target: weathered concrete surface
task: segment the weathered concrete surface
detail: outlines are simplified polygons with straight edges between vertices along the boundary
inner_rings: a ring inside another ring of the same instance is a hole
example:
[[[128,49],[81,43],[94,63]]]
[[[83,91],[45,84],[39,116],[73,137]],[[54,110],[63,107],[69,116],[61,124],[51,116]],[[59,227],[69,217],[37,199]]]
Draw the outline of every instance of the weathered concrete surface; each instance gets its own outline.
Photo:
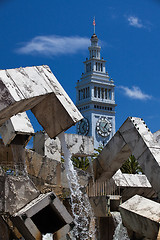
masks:
[[[115,195],[110,196],[112,195],[109,195],[105,196],[101,196],[89,197],[89,200],[91,204],[92,208],[94,212],[94,216],[97,217],[106,217],[110,216],[110,212],[113,211],[118,211],[118,208],[121,202],[121,196]]]
[[[97,239],[104,240],[113,240],[113,235],[115,230],[115,226],[114,221],[112,217],[112,216],[108,217],[102,217],[98,218],[97,225],[98,225],[97,228],[98,228],[97,233],[98,237],[97,235]]]
[[[159,144],[160,142],[160,130],[157,131],[153,133],[154,140],[158,142]]]
[[[59,230],[54,234],[54,240],[73,240],[70,238],[70,234],[68,234],[72,229],[70,225],[68,224],[66,225]]]
[[[0,217],[0,240],[9,240],[10,238],[10,233],[9,229],[7,225],[1,216]]]
[[[34,137],[33,146],[34,151],[41,155],[58,161],[61,162],[61,144],[59,140],[59,138],[51,139],[46,132],[42,131],[41,132],[37,132]]]
[[[127,159],[131,154],[131,152],[129,148],[121,135],[119,131],[116,132],[116,133],[104,148],[97,158],[93,162],[93,166],[95,179],[103,180],[110,179]]]
[[[57,189],[61,188],[65,188],[67,189],[69,188],[65,169],[64,164],[59,162],[58,161],[41,155],[33,151],[25,149],[25,159],[27,167],[27,171],[30,176],[31,177],[32,177],[36,186],[40,187],[41,184],[44,188],[44,185],[51,187],[51,185]],[[2,139],[0,139],[0,153],[1,165],[3,169],[11,169],[15,170],[15,168],[11,146],[5,146],[2,141]],[[80,180],[80,184],[85,187],[88,183],[90,176],[89,174],[79,169],[77,169],[77,173],[78,173]],[[0,168],[0,172],[1,174],[1,170]]]
[[[123,225],[134,232],[138,233],[141,237],[145,237],[154,240],[160,238],[157,238],[159,230],[160,224],[160,204],[150,200],[137,195],[136,195],[119,206],[121,207],[119,207],[122,218],[123,224]]]
[[[93,137],[86,136],[75,134],[65,134],[65,140],[68,148],[70,152],[71,152],[73,156],[82,157],[88,156],[92,156],[94,152],[94,141]]]
[[[123,174],[119,169],[114,175],[112,178],[114,182],[116,190],[116,192],[120,192],[119,193],[122,197],[123,201],[125,201],[137,194],[144,197],[151,198],[156,198],[157,196],[156,192],[154,190],[149,182],[147,178],[144,174]]]
[[[27,170],[30,176],[37,177],[35,178],[40,179],[47,184],[54,185],[64,188],[69,188],[65,169],[64,164],[59,162],[56,160],[51,159],[38,154],[35,152],[30,150],[26,150],[26,158]],[[90,175],[87,173],[79,169],[77,169],[77,172],[80,180],[80,184],[85,187],[88,183]]]
[[[58,137],[56,139],[52,139],[44,132],[37,132],[34,137],[34,147],[33,147],[35,151],[36,152],[42,155],[55,160],[56,159],[57,161],[61,161],[61,158],[62,150],[60,141]],[[65,134],[65,139],[67,146],[74,157],[75,156],[79,157],[89,156],[93,155],[94,151],[94,148],[93,137],[89,137],[76,134]]]
[[[49,233],[53,233],[57,231],[63,227],[68,224],[71,224],[73,220],[70,214],[69,214],[64,206],[56,196],[56,195],[52,192],[46,194],[42,194],[37,198],[28,204],[18,212],[12,216],[12,220],[25,239],[36,240],[41,239],[43,233],[44,234]]]
[[[160,195],[160,146],[157,141],[155,141],[152,134],[142,119],[133,117],[129,117],[124,123],[102,151],[98,157],[93,163],[94,166],[95,178],[108,179],[112,177],[130,155],[132,153],[138,161],[143,171],[154,189]]]
[[[13,169],[14,164],[12,151],[10,146],[5,146],[3,142],[2,143],[2,139],[0,139],[0,166],[4,166],[4,167]]]
[[[29,141],[34,133],[34,130],[30,121],[26,113],[24,111],[23,113],[19,113],[8,120],[0,127],[0,133],[2,138],[5,145],[9,145],[13,140],[18,141],[19,138],[19,142],[21,143],[21,144],[26,146]],[[18,139],[17,140],[14,138],[18,138]]]
[[[5,213],[13,214],[23,207],[28,203],[39,195],[39,191],[35,188],[34,184],[32,183],[30,179],[23,177],[17,176],[19,177],[13,176],[9,176],[3,175],[5,176],[0,176],[0,191],[1,195],[0,202],[0,212]]]
[[[43,127],[51,138],[53,138],[63,131],[67,130],[69,128],[77,122],[83,118],[82,116],[57,80],[53,74],[48,66],[38,66],[34,67],[30,67],[4,70],[0,70],[0,126],[7,120],[18,113],[31,109],[34,114],[39,122]]]

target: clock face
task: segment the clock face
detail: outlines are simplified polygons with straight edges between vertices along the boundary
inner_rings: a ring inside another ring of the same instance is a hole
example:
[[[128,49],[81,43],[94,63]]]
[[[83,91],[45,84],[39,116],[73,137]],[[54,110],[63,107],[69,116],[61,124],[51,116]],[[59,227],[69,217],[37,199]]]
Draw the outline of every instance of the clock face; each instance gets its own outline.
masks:
[[[110,135],[112,129],[112,125],[111,122],[106,118],[108,117],[100,117],[97,122],[96,125],[96,129],[98,134],[103,137],[106,137]]]
[[[89,131],[89,123],[88,119],[84,118],[80,121],[79,120],[78,127],[78,134],[85,135],[87,135]]]

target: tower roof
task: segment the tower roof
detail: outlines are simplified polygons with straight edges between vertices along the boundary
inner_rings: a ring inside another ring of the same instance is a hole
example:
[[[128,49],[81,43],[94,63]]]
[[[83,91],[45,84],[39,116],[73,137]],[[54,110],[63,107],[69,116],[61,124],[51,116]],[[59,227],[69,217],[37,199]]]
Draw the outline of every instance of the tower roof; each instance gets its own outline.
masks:
[[[96,34],[94,32],[93,35],[92,34],[91,39],[97,39],[98,41],[98,38]]]

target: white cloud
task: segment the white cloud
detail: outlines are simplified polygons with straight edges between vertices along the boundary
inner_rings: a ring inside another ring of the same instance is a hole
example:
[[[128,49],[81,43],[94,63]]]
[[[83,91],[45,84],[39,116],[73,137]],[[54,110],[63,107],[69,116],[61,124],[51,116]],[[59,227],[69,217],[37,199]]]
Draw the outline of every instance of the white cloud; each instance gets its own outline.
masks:
[[[143,93],[139,87],[135,86],[134,86],[131,88],[130,88],[123,86],[119,86],[120,89],[124,90],[124,94],[130,98],[134,99],[143,100],[151,99],[152,97],[153,96]]]
[[[129,16],[127,19],[129,23],[129,25],[137,28],[144,28],[144,26],[139,18],[134,16]]]
[[[73,36],[68,37],[64,36],[61,36],[54,35],[50,36],[39,36],[35,37],[30,41],[24,44],[24,46],[20,47],[21,48],[17,49],[17,52],[21,54],[38,54],[50,56],[64,55],[69,54],[74,54],[78,52],[79,51],[86,50],[89,44],[89,39],[85,37]]]

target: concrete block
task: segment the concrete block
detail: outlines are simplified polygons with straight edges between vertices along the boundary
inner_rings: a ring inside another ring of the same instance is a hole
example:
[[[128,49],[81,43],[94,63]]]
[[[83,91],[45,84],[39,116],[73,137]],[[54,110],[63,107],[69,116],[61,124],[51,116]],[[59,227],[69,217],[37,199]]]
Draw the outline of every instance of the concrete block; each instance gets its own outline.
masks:
[[[7,120],[0,128],[0,133],[2,137],[3,141],[5,145],[9,145],[13,140],[16,142],[21,142],[19,143],[26,146],[29,141],[34,133],[34,130],[30,121],[26,113],[24,111],[23,113],[19,113],[16,115]]]
[[[34,151],[42,155],[55,160],[56,159],[57,161],[61,161],[61,155],[63,155],[59,138],[53,139],[49,138],[49,136],[44,132],[39,132],[35,134],[34,139]],[[69,150],[72,154],[73,156],[80,157],[90,156],[93,155],[94,151],[94,146],[93,137],[84,136],[76,134],[65,134],[65,139],[67,146]]]
[[[123,201],[125,201],[137,194],[144,197],[151,198],[156,198],[157,196],[157,195],[147,178],[144,174],[124,174],[120,171],[122,170],[118,170],[114,176],[111,178],[113,179],[117,190],[122,197]]]
[[[117,211],[119,206],[121,202],[121,196],[115,195],[108,195],[106,196],[101,196],[89,197],[89,200],[91,205],[94,212],[94,216],[97,217],[106,217],[110,216],[110,212],[113,211]]]
[[[122,218],[123,224],[126,227],[130,230],[141,235],[141,238],[144,237],[154,240],[157,239],[158,234],[160,225],[160,204],[158,203],[145,198],[137,195],[136,195],[130,199],[122,204],[119,207]]]
[[[41,180],[47,184],[56,185],[60,186],[64,188],[69,188],[65,169],[64,164],[59,162],[56,160],[51,159],[38,154],[35,152],[30,150],[26,150],[26,158],[27,170],[29,175]],[[80,185],[85,186],[88,184],[89,179],[90,175],[87,173],[79,169],[77,169],[78,177],[79,175]]]
[[[94,152],[94,141],[93,137],[86,136],[75,134],[65,134],[65,139],[67,146],[69,150],[72,154],[73,156],[82,157],[88,156],[92,156]]]
[[[68,224],[71,224],[73,220],[69,213],[67,211],[63,204],[60,201],[53,192],[51,192],[46,194],[42,194],[27,205],[18,212],[12,216],[12,220],[13,222],[16,226],[25,239],[26,239],[34,240],[41,239],[42,235],[42,234],[53,233],[54,233],[63,227]]]
[[[96,196],[94,197],[89,197],[89,200],[91,205],[94,212],[94,216],[97,217],[105,217],[109,216],[109,213],[107,211],[107,201],[106,196]]]
[[[43,156],[45,156],[51,159],[57,160],[57,161],[61,162],[61,144],[59,138],[53,139],[50,138],[46,132],[42,131],[43,132],[37,132],[34,137],[34,140],[33,145],[34,151]]]
[[[51,138],[53,138],[63,131],[67,130],[69,128],[74,125],[83,118],[82,116],[57,80],[53,74],[48,66],[39,66],[35,67],[30,67],[15,69],[0,70],[0,108],[0,126],[7,120],[18,113],[31,109],[34,114],[39,122],[43,127]]]
[[[0,189],[1,195],[0,208],[1,206],[0,212],[5,213],[13,214],[39,195],[39,191],[35,188],[34,184],[32,183],[30,179],[23,177],[17,176],[19,177],[13,176],[6,176],[6,175],[0,177]]]

